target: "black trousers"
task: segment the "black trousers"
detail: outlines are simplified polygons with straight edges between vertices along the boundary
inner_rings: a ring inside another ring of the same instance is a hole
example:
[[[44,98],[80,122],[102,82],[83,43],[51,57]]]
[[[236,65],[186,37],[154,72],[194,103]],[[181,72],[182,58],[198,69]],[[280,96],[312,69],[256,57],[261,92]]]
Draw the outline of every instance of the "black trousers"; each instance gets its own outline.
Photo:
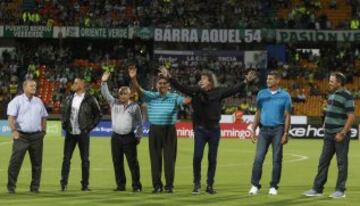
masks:
[[[336,142],[334,138],[336,134],[325,134],[323,147],[318,166],[318,171],[314,181],[313,188],[318,192],[322,192],[325,184],[327,180],[328,171],[332,157],[336,154],[338,173],[337,181],[335,190],[344,192],[346,188],[345,187],[348,174],[348,155],[350,139],[350,134],[347,134],[345,138],[342,142]]]
[[[177,138],[176,129],[174,125],[150,125],[149,136],[149,147],[151,164],[152,178],[153,188],[162,188],[163,186],[161,179],[162,165],[162,159],[164,159],[165,178],[166,182],[165,188],[169,189],[173,187],[175,171],[175,166],[177,151]]]
[[[66,132],[64,147],[64,152],[63,150],[64,155],[63,160],[61,174],[61,181],[60,181],[62,185],[67,185],[70,169],[71,160],[73,152],[76,146],[77,143],[79,148],[81,157],[82,177],[81,184],[83,187],[87,187],[89,183],[89,168],[90,164],[89,157],[89,148],[90,138],[88,133],[84,134],[82,133],[79,135],[74,135],[68,132]]]
[[[40,182],[42,167],[43,142],[44,134],[40,132],[34,133],[20,133],[20,138],[13,141],[12,153],[8,169],[8,182],[7,187],[9,190],[13,190],[16,188],[16,184],[19,172],[23,162],[27,150],[30,157],[32,169],[32,179],[30,187],[30,190],[38,190],[40,186]]]
[[[118,188],[125,188],[126,183],[126,179],[124,167],[124,156],[125,154],[132,177],[132,185],[133,189],[141,189],[142,187],[140,180],[140,173],[139,164],[137,156],[137,141],[135,137],[134,132],[126,135],[121,135],[113,132],[111,140],[111,147],[113,164],[114,168],[115,176],[116,183]]]

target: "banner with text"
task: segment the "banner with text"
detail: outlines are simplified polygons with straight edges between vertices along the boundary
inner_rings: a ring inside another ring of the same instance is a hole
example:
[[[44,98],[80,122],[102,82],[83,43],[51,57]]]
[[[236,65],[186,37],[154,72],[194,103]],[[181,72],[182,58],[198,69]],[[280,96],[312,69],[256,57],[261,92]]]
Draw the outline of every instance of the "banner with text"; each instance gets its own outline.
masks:
[[[175,42],[198,43],[241,43],[246,42],[244,43],[260,42],[262,41],[261,34],[261,30],[254,30],[246,29],[248,30],[232,29],[208,29],[186,28],[155,28],[154,33],[154,41],[167,42]]]
[[[61,122],[59,121],[47,121],[47,132],[46,136],[53,137],[60,137],[61,133]],[[11,135],[11,130],[9,126],[8,125],[8,121],[6,120],[0,120],[0,136],[5,136],[10,137]]]
[[[6,25],[5,27],[4,25],[3,37],[10,38],[52,38],[53,36],[53,29],[52,27],[40,26],[10,26]]]
[[[332,42],[356,42],[360,41],[360,31],[358,30],[339,30],[335,31],[331,30],[276,30],[276,38],[277,42]]]
[[[128,29],[127,27],[119,28],[97,28],[77,27],[54,27],[53,38],[84,38],[105,39],[127,39],[128,37]]]
[[[244,52],[235,50],[221,50],[217,51],[209,50],[211,51],[199,50],[154,50],[154,57],[160,64],[171,63],[175,68],[179,62],[180,63],[189,66],[193,66],[199,63],[208,62],[212,60],[219,62],[238,62],[236,63],[244,62]]]
[[[322,126],[323,125],[314,125],[309,124],[305,125],[292,125],[290,131],[289,130],[289,135],[294,138],[323,138],[324,136],[324,130]],[[360,139],[359,128],[360,130],[360,124],[359,127],[355,126],[354,125],[351,129],[351,135],[350,135],[352,139]]]

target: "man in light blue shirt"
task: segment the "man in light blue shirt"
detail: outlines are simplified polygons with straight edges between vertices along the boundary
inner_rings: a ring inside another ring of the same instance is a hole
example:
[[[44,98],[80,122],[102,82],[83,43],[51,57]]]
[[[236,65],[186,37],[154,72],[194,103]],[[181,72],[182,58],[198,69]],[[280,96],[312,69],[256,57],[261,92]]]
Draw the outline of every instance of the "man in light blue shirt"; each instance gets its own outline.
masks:
[[[32,181],[30,187],[30,191],[35,193],[39,192],[41,172],[42,162],[43,138],[46,132],[46,118],[48,114],[40,98],[34,96],[36,92],[36,82],[32,80],[26,80],[23,84],[24,94],[17,96],[9,103],[7,111],[9,125],[12,131],[13,145],[13,149],[8,170],[8,181],[7,188],[9,193],[15,193],[16,182],[26,151],[29,151],[30,158],[32,166]]]
[[[269,195],[278,195],[278,184],[280,180],[282,165],[283,149],[283,145],[287,143],[288,139],[288,131],[290,127],[291,99],[290,95],[285,91],[279,88],[280,78],[281,78],[279,73],[273,71],[268,74],[267,79],[267,84],[268,88],[259,91],[256,101],[257,105],[257,108],[252,129],[253,133],[252,138],[253,142],[257,141],[256,154],[253,165],[251,182],[252,186],[249,192],[249,195],[256,195],[261,188],[260,181],[262,174],[262,168],[264,160],[270,144],[272,144],[273,152],[273,164],[272,179],[270,183]],[[257,138],[254,132],[259,125],[260,129],[259,137]]]

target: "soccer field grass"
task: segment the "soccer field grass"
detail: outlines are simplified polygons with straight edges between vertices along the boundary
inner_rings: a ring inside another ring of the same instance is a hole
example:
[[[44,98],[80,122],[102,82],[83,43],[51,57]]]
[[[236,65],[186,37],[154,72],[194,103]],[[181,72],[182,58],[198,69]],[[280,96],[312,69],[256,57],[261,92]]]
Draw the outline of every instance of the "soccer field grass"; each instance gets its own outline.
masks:
[[[68,188],[67,192],[60,192],[59,181],[62,157],[63,139],[59,137],[46,137],[44,147],[44,154],[43,169],[40,194],[33,194],[28,191],[31,173],[29,159],[27,155],[19,176],[16,194],[8,194],[6,189],[7,175],[7,168],[11,150],[12,141],[7,137],[0,137],[0,205],[9,205],[13,206],[22,205],[30,206],[47,205],[138,205],[248,205],[312,205],[316,206],[347,205],[360,205],[360,168],[359,164],[360,150],[360,145],[358,141],[351,141],[349,157],[349,174],[345,199],[332,200],[327,197],[334,189],[337,171],[335,159],[333,159],[324,193],[325,197],[307,198],[301,195],[304,191],[310,189],[315,175],[322,144],[322,140],[291,140],[284,150],[283,173],[278,196],[271,196],[267,194],[271,171],[271,149],[267,157],[264,167],[262,182],[263,188],[258,196],[248,196],[252,163],[255,151],[255,145],[248,141],[233,139],[223,139],[220,144],[218,158],[218,163],[215,186],[218,192],[216,195],[210,195],[203,192],[199,195],[192,195],[192,167],[193,139],[178,139],[178,156],[176,165],[175,186],[175,193],[152,194],[148,146],[148,142],[145,137],[138,148],[143,192],[131,193],[131,178],[127,170],[127,192],[113,192],[111,189],[115,188],[110,149],[110,138],[91,138],[90,164],[91,168],[90,179],[91,192],[80,192],[80,179],[81,173],[78,148],[74,153]],[[204,155],[202,175],[202,190],[206,185],[207,155]]]

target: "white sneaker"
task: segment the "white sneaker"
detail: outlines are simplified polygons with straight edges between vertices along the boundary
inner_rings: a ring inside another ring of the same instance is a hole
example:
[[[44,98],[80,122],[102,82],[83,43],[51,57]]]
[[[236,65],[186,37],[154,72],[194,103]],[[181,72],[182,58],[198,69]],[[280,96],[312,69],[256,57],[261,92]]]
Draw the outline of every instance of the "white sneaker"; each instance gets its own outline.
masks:
[[[267,194],[272,195],[277,195],[278,193],[277,189],[273,187],[272,186],[269,190],[269,193]]]
[[[255,186],[253,184],[249,192],[249,195],[257,195],[259,191],[259,189]]]

